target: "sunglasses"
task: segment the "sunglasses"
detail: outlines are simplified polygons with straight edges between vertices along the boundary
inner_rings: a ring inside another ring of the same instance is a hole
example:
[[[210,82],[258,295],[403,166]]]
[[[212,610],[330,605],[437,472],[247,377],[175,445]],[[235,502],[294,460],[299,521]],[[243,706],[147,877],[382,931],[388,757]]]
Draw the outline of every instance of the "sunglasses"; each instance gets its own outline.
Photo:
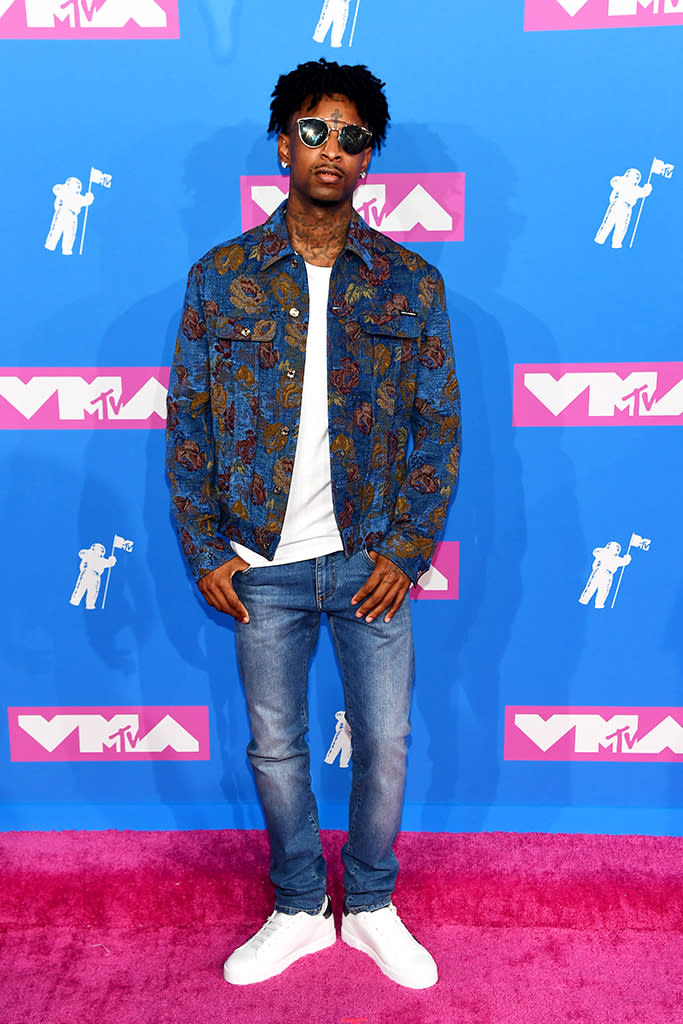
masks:
[[[341,128],[331,128],[325,119],[314,117],[305,117],[297,120],[297,124],[299,137],[303,144],[309,148],[317,148],[323,145],[327,140],[331,131],[336,131],[339,145],[348,155],[358,155],[371,144],[372,132],[363,126],[347,123]],[[340,122],[332,121],[333,125]]]

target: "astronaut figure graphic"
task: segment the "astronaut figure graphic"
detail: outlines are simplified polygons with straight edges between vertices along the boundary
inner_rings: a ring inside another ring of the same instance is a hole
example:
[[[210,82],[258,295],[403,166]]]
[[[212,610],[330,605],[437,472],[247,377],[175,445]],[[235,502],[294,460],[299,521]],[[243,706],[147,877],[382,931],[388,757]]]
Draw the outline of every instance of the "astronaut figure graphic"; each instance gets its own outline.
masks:
[[[78,606],[85,595],[85,606],[87,610],[94,610],[100,587],[101,576],[105,569],[110,568],[115,565],[117,560],[115,556],[106,556],[105,546],[99,543],[94,543],[90,548],[79,550],[80,566],[80,572],[73,592],[70,599],[71,605]]]
[[[72,255],[77,228],[79,214],[84,207],[88,207],[93,202],[94,196],[90,190],[83,196],[81,181],[75,177],[70,177],[62,184],[57,184],[52,188],[56,198],[54,204],[54,214],[45,244],[45,248],[51,251],[55,250],[61,237],[62,255]]]
[[[329,29],[330,31],[330,46],[335,47],[341,47],[349,11],[350,0],[324,0],[319,20],[313,35],[313,40],[319,43],[323,42]]]
[[[649,182],[645,186],[640,186],[641,176],[640,171],[634,168],[629,168],[623,175],[613,177],[610,182],[612,190],[609,205],[594,240],[599,244],[603,245],[612,231],[612,248],[621,248],[626,233],[630,222],[633,207],[640,199],[648,197],[652,191],[652,186]]]
[[[337,722],[335,733],[329,749],[324,759],[325,763],[332,764],[339,753],[341,769],[348,767],[352,752],[351,729],[344,711],[338,711],[335,715]]]
[[[594,559],[591,574],[582,593],[579,598],[580,603],[587,605],[595,593],[595,608],[603,608],[611,588],[614,574],[618,568],[629,565],[631,561],[631,554],[620,557],[621,545],[615,541],[610,541],[603,547],[597,547],[593,552]]]

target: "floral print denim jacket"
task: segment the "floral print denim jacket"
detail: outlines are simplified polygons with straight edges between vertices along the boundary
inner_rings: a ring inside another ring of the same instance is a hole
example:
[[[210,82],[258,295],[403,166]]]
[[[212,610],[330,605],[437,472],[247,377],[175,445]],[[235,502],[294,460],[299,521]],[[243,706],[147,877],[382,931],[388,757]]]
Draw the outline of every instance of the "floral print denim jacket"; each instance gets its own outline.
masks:
[[[297,442],[308,320],[309,303],[305,263],[292,248],[284,219],[286,200],[266,223],[209,252],[191,268],[169,387],[167,429],[167,462],[173,509],[186,559],[197,580],[233,556],[228,540],[236,540],[270,559],[277,548],[286,506]],[[364,546],[388,557],[414,581],[428,568],[458,477],[461,410],[441,274],[420,257],[371,228],[354,212],[344,249],[332,268],[328,305],[328,411],[333,507],[347,557]]]

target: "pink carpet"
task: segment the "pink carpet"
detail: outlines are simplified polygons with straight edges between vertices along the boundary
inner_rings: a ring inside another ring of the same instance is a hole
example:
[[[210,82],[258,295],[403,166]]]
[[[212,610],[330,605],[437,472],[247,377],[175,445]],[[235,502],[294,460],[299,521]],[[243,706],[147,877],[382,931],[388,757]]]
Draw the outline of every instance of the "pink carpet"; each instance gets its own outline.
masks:
[[[266,879],[267,847],[262,833],[197,831],[166,833],[115,832],[0,833],[0,1024],[345,1024],[680,1024],[683,1020],[683,838],[494,834],[402,834],[397,847],[402,866],[395,901],[406,923],[433,953],[440,969],[440,982],[431,990],[413,993],[386,980],[367,957],[341,944],[302,961],[273,981],[239,989],[222,981],[221,962],[269,914],[273,899]],[[341,907],[339,856],[342,833],[325,834],[335,910]]]

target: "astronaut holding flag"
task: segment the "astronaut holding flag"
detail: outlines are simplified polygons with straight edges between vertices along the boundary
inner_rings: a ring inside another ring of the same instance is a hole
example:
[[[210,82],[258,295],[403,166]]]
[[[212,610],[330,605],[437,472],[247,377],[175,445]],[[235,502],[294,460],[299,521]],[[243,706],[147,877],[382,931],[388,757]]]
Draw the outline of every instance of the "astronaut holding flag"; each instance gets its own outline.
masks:
[[[590,576],[579,598],[579,602],[587,606],[595,594],[595,608],[601,609],[605,607],[606,600],[611,589],[614,573],[620,568],[620,574],[611,605],[613,609],[619,589],[625,567],[631,563],[631,557],[630,552],[632,548],[638,548],[648,552],[652,541],[633,532],[625,555],[621,556],[621,547],[617,541],[610,541],[603,547],[598,547],[593,550],[594,559]]]

